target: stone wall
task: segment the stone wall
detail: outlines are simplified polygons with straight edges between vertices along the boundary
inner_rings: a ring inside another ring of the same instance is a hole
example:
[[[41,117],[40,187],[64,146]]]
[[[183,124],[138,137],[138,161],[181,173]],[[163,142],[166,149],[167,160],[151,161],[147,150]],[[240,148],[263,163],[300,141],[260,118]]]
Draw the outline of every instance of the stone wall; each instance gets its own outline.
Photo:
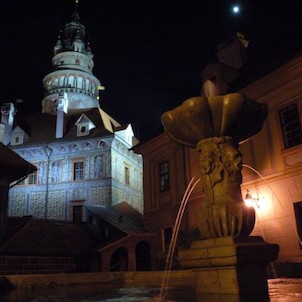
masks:
[[[0,255],[0,275],[9,275],[32,274],[50,274],[66,272],[71,273],[76,271],[76,264],[73,258],[69,257],[44,257],[20,256],[10,256]]]

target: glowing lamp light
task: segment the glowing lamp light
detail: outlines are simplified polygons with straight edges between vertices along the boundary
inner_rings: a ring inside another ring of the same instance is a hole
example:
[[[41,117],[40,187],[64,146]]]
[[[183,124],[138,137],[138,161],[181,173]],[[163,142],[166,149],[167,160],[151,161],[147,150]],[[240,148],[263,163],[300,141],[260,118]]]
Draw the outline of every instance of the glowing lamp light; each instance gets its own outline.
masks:
[[[250,195],[249,191],[248,189],[245,197],[244,200],[245,205],[249,207],[252,207],[253,205],[253,200],[251,194]]]
[[[258,208],[258,210],[261,206],[261,203],[258,197],[257,198],[253,198],[250,193],[248,189],[245,197],[244,202],[246,206],[251,207]]]

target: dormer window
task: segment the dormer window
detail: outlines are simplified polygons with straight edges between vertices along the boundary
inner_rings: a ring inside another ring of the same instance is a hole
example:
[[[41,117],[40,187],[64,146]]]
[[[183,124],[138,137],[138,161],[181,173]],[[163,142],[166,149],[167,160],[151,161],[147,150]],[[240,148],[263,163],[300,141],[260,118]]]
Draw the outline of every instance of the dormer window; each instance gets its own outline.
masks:
[[[22,145],[28,137],[28,135],[18,126],[12,131],[11,136],[10,142],[11,146]]]
[[[77,136],[85,136],[89,135],[89,127],[88,123],[80,123],[82,124],[78,124],[77,127]]]
[[[87,135],[87,129],[88,129],[87,125],[82,125],[80,128],[80,130],[81,134],[86,135]]]
[[[90,120],[89,120],[85,114],[82,114],[82,115],[78,120],[76,123],[77,129],[77,136],[86,136],[90,134],[90,130],[96,127],[95,126]]]
[[[21,137],[20,136],[22,135],[18,135],[14,137],[14,143],[15,145],[19,145],[21,142]]]

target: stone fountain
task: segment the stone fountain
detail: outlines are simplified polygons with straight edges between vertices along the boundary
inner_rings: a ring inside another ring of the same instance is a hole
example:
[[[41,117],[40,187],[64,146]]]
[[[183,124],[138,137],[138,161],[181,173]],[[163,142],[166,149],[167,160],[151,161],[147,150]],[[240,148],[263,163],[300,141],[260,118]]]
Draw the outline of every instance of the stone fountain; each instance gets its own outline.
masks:
[[[166,134],[174,141],[183,145],[195,148],[200,152],[200,164],[201,178],[204,187],[205,201],[201,201],[200,208],[197,214],[198,228],[200,232],[200,240],[194,241],[189,249],[185,248],[179,250],[178,257],[183,267],[193,269],[196,274],[196,292],[202,294],[233,294],[241,296],[251,293],[260,293],[268,296],[267,273],[268,263],[277,259],[279,249],[278,245],[266,243],[261,237],[250,236],[255,224],[255,213],[254,208],[245,206],[241,193],[242,173],[242,155],[238,149],[239,143],[250,138],[262,129],[264,121],[267,115],[267,106],[250,99],[239,93],[223,95],[208,94],[188,99],[180,106],[163,114],[162,119]]]

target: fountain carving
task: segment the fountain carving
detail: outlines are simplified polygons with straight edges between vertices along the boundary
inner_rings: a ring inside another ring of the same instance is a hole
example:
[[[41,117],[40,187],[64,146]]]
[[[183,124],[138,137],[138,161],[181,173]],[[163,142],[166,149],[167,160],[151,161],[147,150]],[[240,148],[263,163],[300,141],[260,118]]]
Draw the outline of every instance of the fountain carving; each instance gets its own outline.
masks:
[[[194,97],[187,100],[180,106],[163,114],[162,119],[166,134],[174,141],[183,145],[196,148],[200,155],[200,169],[205,195],[205,201],[201,203],[197,216],[198,227],[201,235],[200,240],[193,242],[190,249],[180,249],[178,256],[184,267],[194,268],[196,272],[196,287],[198,293],[225,293],[238,294],[259,291],[267,293],[266,267],[269,262],[275,260],[278,254],[278,246],[274,244],[268,244],[260,237],[249,236],[255,225],[255,210],[251,207],[246,207],[243,201],[241,193],[242,173],[242,155],[238,149],[239,143],[258,133],[262,129],[267,113],[267,105],[256,102],[239,93],[233,93],[224,95],[213,95]]]

